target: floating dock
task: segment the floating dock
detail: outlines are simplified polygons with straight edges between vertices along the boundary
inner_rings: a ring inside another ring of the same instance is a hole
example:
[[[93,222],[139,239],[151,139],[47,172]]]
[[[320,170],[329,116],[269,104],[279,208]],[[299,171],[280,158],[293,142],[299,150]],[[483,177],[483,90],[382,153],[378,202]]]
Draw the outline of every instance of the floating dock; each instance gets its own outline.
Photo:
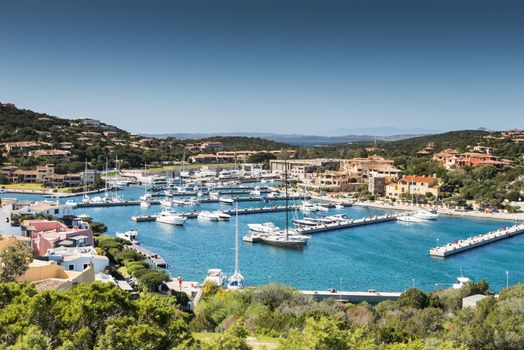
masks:
[[[270,206],[272,207],[249,208],[238,209],[238,215],[243,215],[256,214],[276,212],[289,211],[297,210],[299,206]],[[156,214],[152,215],[142,215],[132,216],[132,220],[136,222],[145,222],[156,221]],[[199,211],[195,211],[191,212],[179,212],[177,213],[189,219],[193,219],[198,217]],[[219,210],[224,213],[231,215],[235,215],[236,211],[232,209],[228,210]]]
[[[158,254],[151,251],[145,248],[135,244],[132,244],[126,247],[144,255],[149,259],[155,264],[155,266],[162,268],[166,268],[167,266],[167,262],[161,257]]]
[[[140,205],[140,200],[129,200],[127,201],[118,202],[86,203],[78,203],[77,208],[109,207],[130,206],[136,206]],[[250,196],[243,197],[237,197],[231,198],[236,202],[251,202],[268,201],[285,200],[285,197],[272,197]],[[205,199],[199,199],[199,203],[218,203],[221,201],[218,199],[203,198]],[[161,200],[152,200],[148,201],[153,205],[159,205]],[[299,200],[305,198],[297,196],[295,197],[289,197],[288,200]],[[325,205],[328,207],[332,207],[335,205]]]
[[[463,240],[459,240],[448,244],[430,249],[429,254],[435,257],[445,257],[469,250],[479,247],[504,239],[519,235],[519,234],[524,233],[524,224],[520,224],[509,227],[505,227],[495,231],[484,234],[469,237]]]
[[[341,302],[346,302],[355,303],[366,302],[374,304],[384,301],[389,300],[395,300],[399,299],[402,293],[398,292],[381,292],[370,290],[366,292],[344,291],[326,291],[306,290],[302,290],[301,293],[305,295],[310,296],[318,300],[329,299],[333,299],[337,300]]]
[[[387,214],[382,216],[373,216],[364,218],[356,219],[351,219],[327,224],[323,224],[309,227],[295,229],[299,234],[311,234],[342,229],[385,222],[396,221],[398,215],[391,214]]]

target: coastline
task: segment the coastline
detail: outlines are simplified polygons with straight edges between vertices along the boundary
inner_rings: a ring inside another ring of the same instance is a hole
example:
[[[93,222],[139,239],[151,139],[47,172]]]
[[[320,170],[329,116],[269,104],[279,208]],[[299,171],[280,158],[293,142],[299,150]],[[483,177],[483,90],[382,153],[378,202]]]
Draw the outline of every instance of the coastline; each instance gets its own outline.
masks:
[[[489,219],[509,221],[524,221],[524,213],[502,213],[498,212],[494,213],[490,213],[478,211],[461,211],[449,208],[435,207],[437,212],[442,215],[452,216],[467,217]],[[420,205],[410,204],[412,205],[404,204],[397,204],[393,205],[367,201],[359,201],[352,204],[356,206],[360,206],[383,209],[403,210],[408,211],[433,208],[432,206],[419,204]]]

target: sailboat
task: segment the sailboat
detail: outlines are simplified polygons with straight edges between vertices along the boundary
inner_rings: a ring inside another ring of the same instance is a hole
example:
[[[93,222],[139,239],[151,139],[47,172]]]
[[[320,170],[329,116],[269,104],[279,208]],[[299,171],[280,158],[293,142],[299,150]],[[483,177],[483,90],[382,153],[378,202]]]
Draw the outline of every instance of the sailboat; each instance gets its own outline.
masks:
[[[238,241],[238,203],[235,210],[236,214],[235,225],[235,273],[229,278],[227,286],[228,289],[240,289],[244,287],[244,278],[239,270],[239,261],[238,252],[239,248]]]
[[[260,240],[264,243],[270,245],[281,247],[289,248],[302,249],[306,245],[308,238],[302,235],[290,234],[289,229],[289,197],[288,193],[287,170],[287,162],[285,162],[285,191],[286,209],[285,213],[286,217],[286,226],[284,232],[279,231],[269,234],[260,236]]]
[[[151,197],[151,194],[147,193],[147,186],[144,182],[144,195],[140,197],[141,201],[140,202],[140,207],[143,208],[149,208],[151,205],[150,201]],[[145,162],[144,169],[144,175],[146,175],[147,168],[147,164]]]
[[[84,203],[85,204],[90,202],[90,198],[87,193],[88,190],[87,185],[87,157],[85,160],[85,166],[83,182],[83,190],[84,194],[83,196],[82,203]]]

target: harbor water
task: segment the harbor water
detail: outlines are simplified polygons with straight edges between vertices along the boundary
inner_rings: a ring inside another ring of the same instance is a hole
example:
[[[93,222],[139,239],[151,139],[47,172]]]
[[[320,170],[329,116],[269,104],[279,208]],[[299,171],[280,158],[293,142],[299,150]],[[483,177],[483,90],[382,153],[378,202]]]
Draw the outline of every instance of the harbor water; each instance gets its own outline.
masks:
[[[444,259],[430,257],[428,251],[432,247],[515,224],[514,222],[440,216],[437,220],[418,223],[387,222],[315,234],[311,238],[304,250],[293,250],[241,242],[239,251],[240,269],[246,280],[246,285],[259,285],[273,282],[289,284],[300,289],[313,289],[324,290],[330,288],[353,290],[401,291],[414,286],[427,291],[450,286],[460,273],[474,280],[486,279],[494,291],[506,286],[506,270],[511,284],[524,281],[524,236],[508,239]],[[172,277],[180,276],[185,280],[202,281],[210,268],[221,268],[227,275],[234,271],[235,222],[233,216],[229,222],[208,222],[190,218],[183,227],[151,222],[136,223],[131,220],[132,215],[144,215],[159,213],[164,208],[153,204],[149,209],[143,209],[138,206],[74,209],[75,214],[86,214],[108,226],[109,235],[135,228],[139,233],[140,245],[161,255],[169,264],[167,269]],[[280,227],[285,227],[285,212],[239,215],[239,236],[248,233],[247,223],[273,222]],[[349,207],[341,210],[333,209],[319,215],[345,214],[352,219],[393,212],[361,207]],[[209,203],[193,207],[173,207],[177,211],[232,209],[227,204]],[[144,193],[141,187],[129,187],[119,193],[126,199],[136,199]],[[282,205],[285,201],[271,201],[270,203],[254,202],[239,202],[239,208]],[[42,200],[42,196],[3,193],[0,197],[4,197],[34,200]],[[290,223],[294,216],[301,215],[289,212]]]

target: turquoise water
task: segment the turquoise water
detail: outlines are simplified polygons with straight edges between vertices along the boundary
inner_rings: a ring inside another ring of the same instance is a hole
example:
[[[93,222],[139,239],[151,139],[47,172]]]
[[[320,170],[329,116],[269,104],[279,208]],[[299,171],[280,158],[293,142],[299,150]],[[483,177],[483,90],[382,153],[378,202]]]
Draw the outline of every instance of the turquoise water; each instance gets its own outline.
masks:
[[[240,269],[249,285],[258,285],[273,282],[285,283],[301,289],[315,289],[340,288],[340,277],[343,290],[360,290],[401,291],[412,286],[414,280],[415,286],[427,291],[453,283],[462,270],[464,275],[475,280],[486,279],[495,291],[506,286],[505,270],[509,270],[511,284],[524,281],[524,272],[522,268],[524,261],[524,236],[513,238],[444,259],[429,258],[428,249],[435,246],[438,238],[441,244],[514,224],[510,222],[441,216],[437,221],[424,223],[405,223],[391,222],[317,234],[312,237],[303,251],[288,250],[263,245],[240,242]],[[133,223],[130,217],[137,214],[152,214],[163,210],[159,205],[146,209],[127,207],[76,209],[77,214],[88,214],[95,220],[104,222],[109,228],[108,234],[136,228],[142,245],[160,254],[170,264],[168,271],[173,277],[181,276],[186,280],[203,281],[208,268],[220,268],[230,275],[234,269],[234,243],[235,223],[234,218],[229,222],[204,222],[193,219],[187,221],[183,228],[153,222]],[[285,213],[239,215],[239,231],[240,237],[248,231],[246,224],[272,221],[283,228],[285,221]],[[331,209],[329,214],[343,213],[353,218],[382,214],[388,211],[356,207],[339,210]],[[124,198],[135,199],[144,192],[141,188],[131,187],[123,191]],[[220,204],[202,204],[198,209],[230,209],[233,207]],[[258,202],[241,202],[238,207],[268,206],[272,204]],[[41,196],[3,194],[0,196],[39,200]],[[174,209],[182,211],[191,211],[190,207]]]

